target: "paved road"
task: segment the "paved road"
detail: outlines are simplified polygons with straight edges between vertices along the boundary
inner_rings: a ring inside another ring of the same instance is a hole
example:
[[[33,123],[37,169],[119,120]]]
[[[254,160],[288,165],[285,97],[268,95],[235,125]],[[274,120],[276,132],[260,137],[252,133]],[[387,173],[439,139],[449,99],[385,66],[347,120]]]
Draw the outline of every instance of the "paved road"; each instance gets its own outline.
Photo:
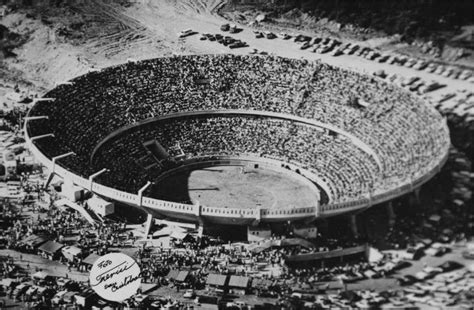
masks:
[[[68,271],[67,266],[57,261],[53,261],[43,258],[38,255],[28,254],[18,252],[13,250],[4,249],[0,251],[0,256],[9,256],[13,258],[15,264],[30,272],[30,274],[35,273],[37,269],[41,269],[46,272],[58,276],[68,277],[77,281],[88,281],[88,273],[82,273],[75,270]]]

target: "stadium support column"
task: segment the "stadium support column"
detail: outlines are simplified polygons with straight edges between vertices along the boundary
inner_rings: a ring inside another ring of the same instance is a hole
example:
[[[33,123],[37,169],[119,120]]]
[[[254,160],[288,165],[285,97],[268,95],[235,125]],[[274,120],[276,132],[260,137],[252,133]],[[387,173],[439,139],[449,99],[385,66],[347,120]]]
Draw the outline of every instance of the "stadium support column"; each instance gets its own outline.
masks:
[[[396,215],[393,208],[393,204],[392,201],[391,201],[386,204],[386,209],[388,214],[389,220],[389,226],[392,227],[394,226],[396,218]]]
[[[152,227],[152,224],[153,218],[151,214],[152,213],[147,213],[147,219],[145,223],[144,232],[144,237],[147,238]],[[149,186],[153,184],[153,183],[149,181],[141,188],[140,188],[137,194],[138,194],[138,205],[141,209],[143,202],[143,193]]]
[[[37,140],[49,137],[55,137],[54,134],[50,133],[51,134],[46,134],[37,136],[30,138],[30,142],[32,143]]]
[[[48,187],[55,173],[56,166],[56,162],[57,160],[76,154],[73,152],[69,152],[64,154],[63,154],[52,158],[52,165],[49,172],[48,178],[44,186],[45,188]]]
[[[321,218],[323,219],[318,220],[317,224],[318,234],[319,235],[327,236],[327,235],[329,231],[329,224],[328,219],[324,218]]]
[[[357,220],[356,215],[350,215],[350,224],[351,230],[354,236],[357,237],[358,237],[358,235]]]
[[[193,212],[197,220],[199,228],[204,226],[204,220],[202,216],[202,207],[199,202],[200,201],[196,200],[193,205]]]
[[[261,221],[262,215],[262,209],[261,205],[258,205],[255,210],[254,216],[255,215],[253,222],[250,224],[253,226],[258,226]]]
[[[49,117],[47,116],[26,116],[28,117],[24,117],[25,125],[27,121],[30,121],[44,119],[49,119]]]
[[[139,207],[142,207],[143,201],[143,193],[149,186],[153,184],[153,183],[149,181],[141,188],[140,188],[137,194],[138,194],[138,201],[137,203]]]
[[[150,233],[150,231],[152,227],[153,217],[151,213],[147,213],[147,217],[144,228],[144,238],[147,239]]]
[[[413,190],[416,204],[419,206],[421,205],[420,192],[421,188],[419,187]]]
[[[108,171],[108,169],[104,168],[103,169],[95,173],[90,176],[89,175],[88,181],[89,179],[89,188],[90,192],[92,192],[93,184],[93,180],[98,176]]]

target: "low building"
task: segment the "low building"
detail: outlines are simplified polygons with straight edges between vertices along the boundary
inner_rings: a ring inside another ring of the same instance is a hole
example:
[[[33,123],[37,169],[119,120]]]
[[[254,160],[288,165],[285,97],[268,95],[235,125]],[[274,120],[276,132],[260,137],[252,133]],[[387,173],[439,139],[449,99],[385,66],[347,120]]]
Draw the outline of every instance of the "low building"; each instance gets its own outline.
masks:
[[[171,281],[175,281],[180,271],[176,269],[171,269],[168,274],[167,277],[168,280]]]
[[[86,269],[89,270],[91,269],[96,260],[100,258],[101,256],[95,253],[92,253],[86,257],[82,262],[83,265],[86,266]]]
[[[75,185],[71,182],[70,182],[66,180],[65,181],[61,186],[61,195],[73,202],[76,202],[83,199],[85,194],[85,193],[84,189],[80,187]]]
[[[17,172],[17,163],[14,152],[10,150],[5,150],[3,153],[3,163],[5,170],[5,177],[8,178],[14,176],[16,176]]]
[[[241,276],[233,276],[235,275],[231,276],[228,284],[229,290],[230,293],[239,295],[243,295],[247,294],[250,290],[251,286],[251,281],[249,277]]]
[[[67,246],[63,248],[62,249],[61,251],[63,255],[68,261],[72,262],[78,259],[81,259],[83,255],[83,250],[75,246]]]
[[[175,281],[179,283],[183,283],[187,281],[188,278],[190,273],[189,271],[180,271],[177,276],[176,275]]]
[[[293,228],[293,232],[295,236],[307,239],[313,239],[317,237],[317,230],[316,226],[312,225],[302,225],[300,226],[296,226]]]
[[[248,226],[247,233],[247,238],[249,242],[259,242],[271,238],[271,231],[270,227],[266,226]]]
[[[24,246],[27,251],[32,252],[36,252],[37,250],[40,246],[48,241],[49,240],[45,237],[33,234],[27,237],[20,241],[20,245]]]
[[[47,273],[43,271],[38,271],[31,276],[33,281],[35,284],[39,284],[41,282],[46,281],[50,281],[54,278],[52,276]]]
[[[63,244],[53,241],[48,241],[42,245],[38,248],[38,253],[45,258],[52,260],[58,258],[61,252],[61,250],[64,246]]]
[[[209,289],[213,289],[217,291],[219,291],[223,293],[225,292],[227,288],[228,278],[230,278],[226,275],[216,274],[209,274],[207,279],[206,281],[206,285]]]
[[[110,202],[103,199],[95,195],[92,198],[87,200],[87,204],[90,209],[95,213],[100,216],[105,217],[105,216],[113,214],[115,211],[115,206],[113,202]]]
[[[80,292],[75,296],[74,297],[76,300],[76,304],[84,309],[88,309],[92,308],[92,305],[97,296],[95,292],[92,288],[89,288],[84,291]]]

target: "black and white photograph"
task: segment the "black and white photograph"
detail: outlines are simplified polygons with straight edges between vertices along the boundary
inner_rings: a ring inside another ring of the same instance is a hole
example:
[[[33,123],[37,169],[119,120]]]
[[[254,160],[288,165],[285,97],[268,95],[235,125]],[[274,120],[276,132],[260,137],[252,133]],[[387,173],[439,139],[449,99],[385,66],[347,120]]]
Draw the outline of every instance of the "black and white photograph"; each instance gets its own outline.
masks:
[[[171,310],[426,309],[474,309],[474,0],[0,0],[0,309],[120,310],[124,309]]]

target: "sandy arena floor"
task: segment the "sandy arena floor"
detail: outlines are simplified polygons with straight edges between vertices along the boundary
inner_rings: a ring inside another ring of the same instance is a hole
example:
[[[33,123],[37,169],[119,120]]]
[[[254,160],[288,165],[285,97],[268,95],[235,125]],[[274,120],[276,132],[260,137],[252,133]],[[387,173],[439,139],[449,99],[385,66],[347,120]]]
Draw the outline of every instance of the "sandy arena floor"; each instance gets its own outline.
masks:
[[[187,200],[198,201],[202,205],[212,207],[245,208],[251,206],[255,207],[259,205],[263,208],[279,208],[291,205],[298,207],[307,207],[313,205],[317,199],[315,189],[297,179],[273,170],[263,169],[246,169],[242,172],[241,166],[220,166],[195,170],[172,176],[156,185],[158,194],[161,198],[177,201],[183,201]]]

